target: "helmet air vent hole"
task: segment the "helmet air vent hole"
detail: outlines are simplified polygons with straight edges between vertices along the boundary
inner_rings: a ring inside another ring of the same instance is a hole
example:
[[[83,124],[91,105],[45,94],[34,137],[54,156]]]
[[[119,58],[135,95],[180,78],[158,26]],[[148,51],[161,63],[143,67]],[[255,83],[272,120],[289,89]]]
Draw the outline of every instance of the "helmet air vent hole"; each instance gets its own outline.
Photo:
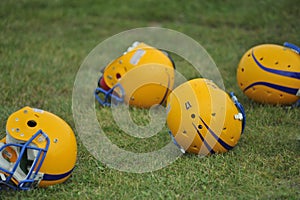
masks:
[[[240,86],[243,86],[243,83],[240,83]]]
[[[117,73],[116,76],[117,79],[120,79],[121,78],[121,74],[119,73]]]
[[[263,57],[260,57],[262,58],[258,59],[262,61],[263,59]]]
[[[226,130],[228,128],[224,127],[223,126],[223,130]]]
[[[198,125],[198,129],[202,129],[203,128],[202,125]]]
[[[278,65],[279,62],[277,61],[276,60],[275,65]]]
[[[27,123],[28,126],[31,127],[35,127],[37,125],[36,121],[32,120],[29,120]]]
[[[210,114],[214,117],[215,115],[216,117],[216,113],[215,113]]]
[[[252,87],[253,92],[256,88],[254,87]]]
[[[244,68],[242,68],[241,71],[244,72]]]
[[[286,66],[289,68],[292,66],[290,65]]]
[[[251,56],[250,53],[246,56],[250,57]]]
[[[283,94],[278,95],[281,97],[279,98],[283,98]]]
[[[191,114],[191,118],[195,118],[195,114]]]

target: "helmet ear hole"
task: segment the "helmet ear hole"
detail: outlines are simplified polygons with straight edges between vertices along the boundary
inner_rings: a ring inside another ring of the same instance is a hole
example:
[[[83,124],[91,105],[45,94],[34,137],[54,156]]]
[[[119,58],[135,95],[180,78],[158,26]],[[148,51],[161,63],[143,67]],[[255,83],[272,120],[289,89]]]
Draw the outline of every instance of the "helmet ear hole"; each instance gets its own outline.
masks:
[[[28,126],[33,128],[34,127],[38,124],[37,123],[35,120],[29,120],[27,123]]]
[[[120,79],[121,78],[121,74],[119,73],[117,73],[116,76],[117,79]]]

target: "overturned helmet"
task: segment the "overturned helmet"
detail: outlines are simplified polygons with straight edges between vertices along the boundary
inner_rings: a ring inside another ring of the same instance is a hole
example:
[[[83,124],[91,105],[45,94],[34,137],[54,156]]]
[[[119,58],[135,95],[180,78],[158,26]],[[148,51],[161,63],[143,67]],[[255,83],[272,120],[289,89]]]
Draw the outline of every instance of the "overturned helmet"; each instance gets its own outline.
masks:
[[[247,51],[242,57],[237,68],[237,79],[240,89],[251,99],[257,102],[261,103],[285,105],[290,105],[296,103],[300,98],[300,48],[290,43],[286,43],[282,46],[273,44],[264,44],[256,46]]]
[[[199,78],[191,80],[180,85],[172,91],[167,100],[167,124],[174,143],[178,145],[182,151],[201,155],[205,155],[217,153],[222,153],[232,149],[237,144],[245,125],[245,116],[244,109],[232,92],[231,97],[211,81],[203,78]]]
[[[135,42],[124,54],[105,67],[103,73],[98,82],[98,86],[95,91],[95,96],[99,103],[104,106],[109,106],[113,103],[119,103],[124,102],[127,104],[138,107],[147,108],[151,107],[151,106],[164,103],[174,84],[174,71],[175,65],[171,58],[167,53],[143,43]]]
[[[77,153],[77,148],[75,136],[69,125],[63,120],[57,116],[49,112],[29,107],[25,107],[10,115],[6,124],[6,135],[0,142],[0,190],[10,188],[22,190],[27,190],[36,187],[44,187],[64,182],[71,174],[75,165]]]

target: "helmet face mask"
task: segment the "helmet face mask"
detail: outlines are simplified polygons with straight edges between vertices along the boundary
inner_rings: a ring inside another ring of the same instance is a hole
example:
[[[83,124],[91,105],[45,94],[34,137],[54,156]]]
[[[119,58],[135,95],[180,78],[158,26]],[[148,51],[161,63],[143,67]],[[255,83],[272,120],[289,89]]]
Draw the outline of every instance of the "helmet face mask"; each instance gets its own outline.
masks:
[[[103,106],[110,106],[112,102],[117,103],[125,103],[137,107],[148,108],[156,104],[160,104],[164,103],[168,95],[174,84],[174,63],[168,54],[143,43],[134,43],[133,46],[128,49],[128,51],[105,67],[103,73],[98,82],[98,88],[95,89],[95,99]]]
[[[115,104],[123,103],[124,101],[124,90],[122,86],[118,83],[110,89],[106,90],[105,89],[101,87],[97,87],[95,90],[94,94],[97,101],[103,106],[110,106],[112,101]],[[99,95],[99,94],[103,94],[104,96],[102,99]],[[116,94],[115,89],[118,89],[119,93],[117,93]]]
[[[167,123],[174,143],[179,147],[182,152],[185,152],[203,155],[226,152],[232,149],[237,143],[244,129],[245,123],[245,115],[243,107],[237,100],[237,99],[232,92],[231,99],[228,94],[216,86],[213,82],[206,79],[199,78],[191,80],[182,84],[173,90],[169,96],[167,102]]]
[[[3,189],[9,188],[21,190],[28,190],[35,187],[44,187],[64,182],[71,174],[75,166],[77,151],[76,139],[72,130],[66,122],[57,116],[49,112],[28,107],[24,107],[10,115],[6,124],[6,135],[0,142],[0,190]]]
[[[50,142],[48,136],[40,130],[32,136],[26,143],[22,143],[22,141],[11,143],[7,142],[9,138],[5,138],[7,143],[0,143],[0,162],[1,160],[0,173],[3,172],[7,175],[2,174],[1,179],[1,183],[14,189],[27,190],[38,185],[41,180],[43,176],[39,172],[41,165],[42,165],[48,150]],[[33,140],[38,138],[45,140],[45,147],[43,148],[32,145]],[[13,181],[15,185],[11,184]]]

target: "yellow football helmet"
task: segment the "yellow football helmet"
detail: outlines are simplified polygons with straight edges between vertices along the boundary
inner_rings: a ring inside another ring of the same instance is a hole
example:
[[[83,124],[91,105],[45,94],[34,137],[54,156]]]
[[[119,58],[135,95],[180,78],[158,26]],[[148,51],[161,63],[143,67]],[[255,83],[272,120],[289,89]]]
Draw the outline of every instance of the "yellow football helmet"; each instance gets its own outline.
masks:
[[[300,97],[300,48],[290,43],[286,43],[282,46],[273,44],[264,44],[253,47],[244,54],[239,63],[237,70],[237,79],[240,89],[252,100],[262,103],[274,104],[289,105],[299,101]]]
[[[194,154],[205,155],[226,152],[234,147],[240,138],[244,128],[246,119],[244,109],[232,92],[231,95],[231,100],[228,94],[221,89],[211,81],[203,78],[197,78],[184,83],[180,85],[172,91],[167,100],[167,124],[169,128],[171,136],[175,144],[177,144],[183,152],[196,153]]]
[[[29,107],[25,107],[10,115],[6,124],[6,136],[0,142],[0,190],[10,188],[22,190],[27,190],[37,186],[40,187],[44,187],[64,182],[71,174],[75,165],[77,153],[77,148],[75,136],[69,125],[63,120],[57,116],[49,112]]]
[[[123,102],[137,107],[148,108],[154,105],[164,103],[168,95],[174,84],[174,70],[175,66],[170,56],[166,53],[143,43],[135,42],[122,56],[113,61],[104,69],[103,73],[98,82],[98,87],[95,91],[95,96],[99,103],[104,106],[110,106],[111,102],[118,103]],[[102,93],[104,96],[100,97]]]

